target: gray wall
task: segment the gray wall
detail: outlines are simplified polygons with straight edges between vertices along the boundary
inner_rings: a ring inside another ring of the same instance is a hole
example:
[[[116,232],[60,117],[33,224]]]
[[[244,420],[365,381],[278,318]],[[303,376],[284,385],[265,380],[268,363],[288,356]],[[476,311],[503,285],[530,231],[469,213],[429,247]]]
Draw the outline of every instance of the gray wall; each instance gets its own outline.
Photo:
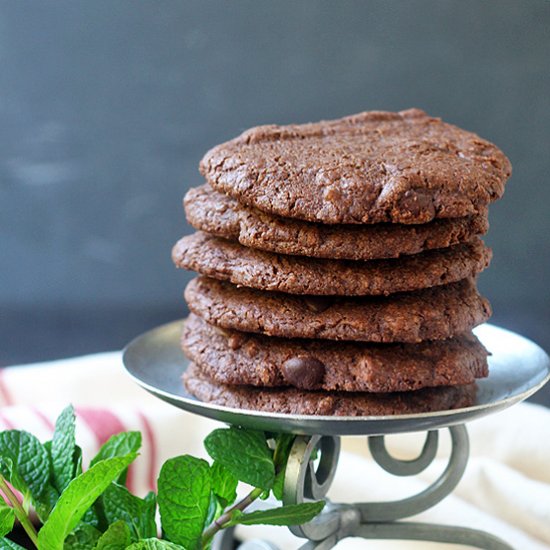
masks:
[[[169,258],[170,247],[186,231],[180,200],[187,187],[201,182],[197,169],[198,160],[209,147],[255,124],[297,122],[336,117],[367,109],[393,110],[416,106],[496,142],[512,159],[515,170],[503,200],[492,208],[489,242],[496,254],[491,268],[482,278],[481,285],[496,307],[496,319],[541,340],[547,337],[550,308],[550,220],[548,215],[550,160],[550,3],[543,1],[261,1],[71,1],[16,1],[0,3],[0,190],[1,262],[0,308],[5,312],[78,311],[125,308],[163,309],[173,315],[181,305],[181,289],[190,275],[174,271]]]

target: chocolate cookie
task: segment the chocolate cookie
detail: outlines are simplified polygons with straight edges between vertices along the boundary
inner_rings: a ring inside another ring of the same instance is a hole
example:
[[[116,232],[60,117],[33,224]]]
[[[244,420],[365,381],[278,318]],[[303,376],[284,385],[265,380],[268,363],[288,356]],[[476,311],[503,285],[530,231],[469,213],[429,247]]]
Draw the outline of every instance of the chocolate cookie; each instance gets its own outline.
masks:
[[[205,277],[199,277],[191,281],[186,288],[185,297],[191,311],[211,324],[223,328],[289,338],[308,338],[381,342],[407,342],[412,343],[428,340],[444,339],[470,330],[490,317],[491,311],[489,302],[478,294],[474,281],[466,280],[455,283],[409,293],[394,294],[387,297],[358,297],[353,299],[333,297],[301,296],[272,292],[264,292]]]
[[[479,238],[444,249],[429,251],[396,259],[361,261],[319,259],[280,255],[251,249],[234,242],[198,232],[180,240],[173,248],[172,257],[177,267],[186,268],[217,279],[230,281],[235,284],[265,290],[286,292],[293,294],[328,295],[377,295],[416,290],[449,283],[473,276],[488,266],[491,254]]]
[[[202,373],[196,365],[190,364],[185,373],[183,378],[187,391],[202,401],[214,403],[218,405],[239,409],[248,409],[273,413],[334,416],[376,416],[414,414],[462,408],[475,404],[476,385],[430,388],[409,392],[382,394],[304,391],[293,388],[260,388],[248,386],[232,386],[215,383]]]
[[[182,346],[188,358],[198,365],[203,373],[216,382],[231,385],[249,385],[267,387],[292,386],[300,389],[357,392],[387,392],[416,390],[427,387],[470,384],[477,378],[488,376],[487,351],[473,334],[462,335],[448,340],[407,344],[373,344],[316,340],[276,338],[216,328],[192,313],[183,325]]]
[[[356,225],[333,225],[314,223],[275,216],[241,205],[233,198],[217,192],[206,185],[189,190],[183,201],[188,221],[197,229],[222,237],[238,240],[243,246],[284,254],[337,259],[365,260],[397,257],[421,252],[430,249],[442,248],[470,240],[475,236],[485,234],[488,229],[487,213],[459,218],[443,219],[420,225],[388,224]]]
[[[234,139],[211,149],[200,162],[200,170],[212,187],[236,198],[242,203],[279,216],[329,223],[426,223],[435,218],[453,218],[478,214],[490,203],[503,195],[505,181],[511,174],[511,163],[496,146],[474,134],[431,117],[417,108],[396,113],[386,112],[366,112],[336,120],[310,124],[281,126],[271,125],[252,128]]]

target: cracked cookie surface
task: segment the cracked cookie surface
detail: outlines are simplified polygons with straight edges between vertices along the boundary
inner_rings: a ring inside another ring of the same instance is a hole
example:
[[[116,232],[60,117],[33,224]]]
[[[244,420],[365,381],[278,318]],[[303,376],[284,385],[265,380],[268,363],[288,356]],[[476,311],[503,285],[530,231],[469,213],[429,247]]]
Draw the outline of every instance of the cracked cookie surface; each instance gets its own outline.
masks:
[[[200,163],[200,171],[212,187],[262,211],[286,217],[335,224],[376,223],[385,222],[411,224],[425,223],[437,218],[454,218],[478,214],[503,194],[505,182],[511,173],[511,163],[498,147],[474,134],[430,116],[416,108],[396,113],[376,111],[361,113],[332,121],[286,126],[268,125],[249,129],[239,136],[208,151]]]

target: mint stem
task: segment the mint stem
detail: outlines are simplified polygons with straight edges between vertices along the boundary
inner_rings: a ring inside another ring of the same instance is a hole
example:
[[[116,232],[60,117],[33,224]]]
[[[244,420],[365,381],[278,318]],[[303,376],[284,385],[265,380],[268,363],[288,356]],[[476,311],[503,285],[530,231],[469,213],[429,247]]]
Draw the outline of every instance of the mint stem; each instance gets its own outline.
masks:
[[[217,532],[225,527],[225,524],[231,521],[231,514],[236,510],[242,511],[258,498],[265,491],[260,488],[255,488],[245,497],[240,501],[228,509],[203,532],[202,541],[203,548],[206,548],[208,541],[210,541]]]
[[[277,444],[274,451],[273,457],[273,461],[276,468],[279,466],[280,457],[281,449],[282,446],[279,444]]]
[[[0,490],[2,491],[13,507],[16,516],[35,547],[38,547],[38,540],[37,533],[30,519],[18,499],[9,486],[4,477],[0,474]]]
[[[202,547],[207,548],[208,543],[218,531],[226,527],[226,526],[232,519],[231,514],[236,510],[242,511],[263,494],[264,490],[260,488],[255,488],[243,499],[239,502],[226,510],[223,514],[208,527],[204,531],[202,537]],[[279,441],[274,451],[273,460],[276,470],[284,468],[287,464],[279,464],[282,450],[282,443]],[[279,473],[277,470],[275,474]]]

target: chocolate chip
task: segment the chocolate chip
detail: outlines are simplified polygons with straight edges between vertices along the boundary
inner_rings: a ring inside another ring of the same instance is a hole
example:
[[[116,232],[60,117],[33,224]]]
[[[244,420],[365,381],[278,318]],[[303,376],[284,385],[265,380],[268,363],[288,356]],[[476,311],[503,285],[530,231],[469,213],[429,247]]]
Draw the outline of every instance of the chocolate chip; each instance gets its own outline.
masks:
[[[308,390],[319,389],[323,380],[325,372],[325,367],[323,363],[314,357],[310,356],[300,356],[287,359],[282,366],[282,372],[284,377],[288,383],[295,387]]]
[[[244,344],[245,338],[243,335],[239,334],[231,334],[228,338],[228,344],[230,348],[230,349],[235,350],[239,348]]]
[[[303,301],[306,307],[311,311],[316,313],[320,313],[328,309],[332,304],[332,300],[322,297],[310,296],[312,297],[303,298]]]
[[[243,344],[245,342],[246,338],[244,334],[238,332],[225,330],[221,327],[213,327],[217,332],[227,339],[228,346],[233,350],[240,348]]]
[[[433,218],[435,214],[435,210],[432,199],[428,194],[420,190],[408,189],[402,196],[399,201],[400,207],[409,212],[412,217],[417,218],[420,214],[428,220]]]

